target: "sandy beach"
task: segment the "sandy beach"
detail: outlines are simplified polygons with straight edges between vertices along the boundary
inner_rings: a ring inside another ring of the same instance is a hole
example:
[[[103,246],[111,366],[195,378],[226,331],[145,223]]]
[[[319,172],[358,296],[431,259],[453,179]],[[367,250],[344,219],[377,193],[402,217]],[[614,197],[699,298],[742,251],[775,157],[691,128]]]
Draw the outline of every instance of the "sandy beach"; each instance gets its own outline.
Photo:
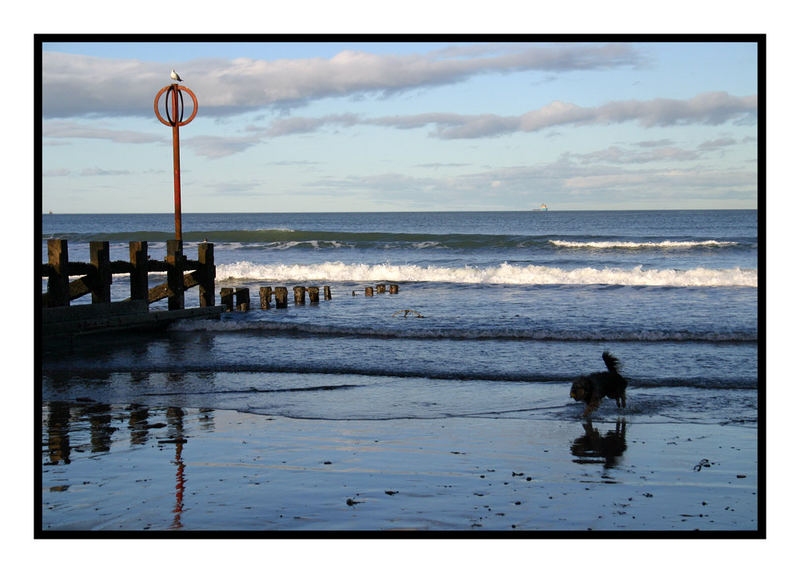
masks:
[[[87,401],[51,404],[42,417],[41,535],[68,536],[75,533],[236,532],[240,535],[339,533],[350,535],[401,532],[571,533],[575,532],[695,534],[699,532],[755,537],[758,529],[758,432],[754,426],[707,424],[668,424],[638,416],[635,422],[610,416],[592,421],[551,421],[478,417],[352,421],[295,419],[218,410],[110,406]]]

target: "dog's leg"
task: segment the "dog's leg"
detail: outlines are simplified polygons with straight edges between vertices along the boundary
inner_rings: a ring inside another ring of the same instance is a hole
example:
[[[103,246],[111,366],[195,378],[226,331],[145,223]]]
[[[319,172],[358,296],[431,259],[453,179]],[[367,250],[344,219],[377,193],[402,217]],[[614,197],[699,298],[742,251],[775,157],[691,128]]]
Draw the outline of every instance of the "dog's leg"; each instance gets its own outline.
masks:
[[[588,403],[583,413],[583,417],[587,417],[595,410],[599,407],[599,401],[592,400],[592,401]]]

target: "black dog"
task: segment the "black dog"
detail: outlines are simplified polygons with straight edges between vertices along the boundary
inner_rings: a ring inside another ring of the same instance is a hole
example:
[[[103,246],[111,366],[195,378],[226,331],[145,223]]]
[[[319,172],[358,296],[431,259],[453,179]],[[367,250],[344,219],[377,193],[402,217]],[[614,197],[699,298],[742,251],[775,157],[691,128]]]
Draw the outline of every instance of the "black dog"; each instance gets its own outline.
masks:
[[[598,372],[577,378],[571,386],[570,397],[577,401],[584,401],[587,405],[583,413],[584,418],[598,408],[603,397],[608,397],[616,400],[617,407],[626,408],[626,397],[625,392],[627,385],[627,380],[619,374],[619,360],[607,351],[601,355],[609,372]]]

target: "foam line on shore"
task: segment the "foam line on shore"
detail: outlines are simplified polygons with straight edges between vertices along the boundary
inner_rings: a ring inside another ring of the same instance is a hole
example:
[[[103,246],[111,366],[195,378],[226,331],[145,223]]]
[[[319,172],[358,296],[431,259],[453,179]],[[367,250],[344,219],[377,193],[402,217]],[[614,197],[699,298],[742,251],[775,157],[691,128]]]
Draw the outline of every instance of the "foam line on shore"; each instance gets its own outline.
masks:
[[[537,265],[517,265],[505,263],[496,266],[480,267],[467,265],[462,267],[426,266],[411,264],[349,264],[341,262],[328,262],[313,264],[259,264],[246,261],[241,261],[234,263],[217,265],[217,280],[314,281],[344,282],[359,281],[431,282],[465,284],[556,285],[566,284],[579,285],[605,284],[610,285],[676,287],[758,287],[757,270],[736,268],[718,269],[699,267],[691,269],[649,269],[639,265],[632,268],[601,268],[585,267],[570,269]]]

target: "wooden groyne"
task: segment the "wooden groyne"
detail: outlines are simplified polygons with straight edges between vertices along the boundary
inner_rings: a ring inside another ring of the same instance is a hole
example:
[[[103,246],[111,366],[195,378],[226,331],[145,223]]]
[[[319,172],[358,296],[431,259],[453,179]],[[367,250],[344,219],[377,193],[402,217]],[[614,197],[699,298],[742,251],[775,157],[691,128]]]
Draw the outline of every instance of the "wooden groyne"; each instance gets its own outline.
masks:
[[[47,291],[41,294],[43,337],[51,340],[60,336],[118,330],[148,329],[161,327],[177,319],[219,317],[223,312],[252,310],[249,288],[221,288],[219,305],[215,305],[215,281],[214,244],[205,242],[198,244],[197,260],[190,260],[184,255],[182,241],[168,239],[165,260],[151,260],[146,241],[129,241],[129,261],[110,261],[109,241],[94,241],[89,243],[90,263],[69,261],[69,244],[65,239],[48,239],[48,262],[41,265],[41,277],[47,277]],[[291,287],[295,306],[319,304],[321,298],[327,301],[333,297],[329,286],[299,286]],[[286,286],[266,286],[259,289],[259,305],[261,309],[275,308],[288,308],[289,290]],[[111,302],[111,287],[113,275],[128,274],[130,279],[130,296],[123,301]],[[199,296],[199,307],[185,308],[185,292],[195,287]],[[387,285],[379,282],[376,287],[366,286],[363,294],[368,297],[387,293]],[[166,280],[155,286],[149,287],[149,273],[166,273]],[[150,311],[150,304],[167,298],[167,310]],[[91,294],[91,304],[70,305],[72,301]],[[399,294],[399,285],[392,284],[388,286],[388,294]]]
[[[150,260],[147,241],[129,241],[129,261],[111,261],[109,243],[104,241],[89,242],[90,263],[69,261],[67,239],[48,239],[48,262],[41,265],[41,276],[47,278],[47,291],[41,295],[43,335],[50,337],[65,334],[77,334],[114,329],[150,328],[164,325],[176,319],[219,316],[225,309],[221,306],[215,306],[214,287],[215,273],[213,243],[199,243],[197,260],[190,260],[183,253],[182,241],[167,240],[167,252],[164,261]],[[128,274],[130,278],[130,297],[123,301],[111,302],[111,286],[113,274]],[[198,287],[199,307],[185,309],[185,291]],[[166,281],[154,287],[149,287],[149,274],[153,272],[166,273]],[[166,311],[149,312],[149,305],[164,298],[168,299]],[[91,305],[70,305],[71,301],[91,293]]]
[[[222,288],[220,292],[221,296],[221,303],[227,312],[252,310],[249,288],[242,287],[240,288]],[[259,295],[260,309],[265,310],[272,308],[274,296],[274,308],[279,309],[288,308],[288,288],[284,286],[265,286],[259,288]],[[320,303],[320,286],[304,286],[300,285],[292,287],[294,305],[299,306],[305,305],[307,300],[312,306]],[[332,299],[331,287],[325,284],[322,288],[322,298],[327,301]],[[387,294],[387,284],[376,284],[378,294]],[[390,284],[388,294],[399,294],[399,284]],[[365,296],[370,297],[374,296],[375,289],[368,285],[365,289]],[[354,297],[357,291],[352,291]]]
[[[375,287],[369,286],[365,287],[365,296],[370,297],[374,296],[376,292],[379,294],[385,294],[387,286],[385,283],[378,283]],[[395,295],[399,293],[399,285],[395,284],[391,284],[389,287],[389,294]],[[356,291],[352,291],[353,296],[356,296]]]

